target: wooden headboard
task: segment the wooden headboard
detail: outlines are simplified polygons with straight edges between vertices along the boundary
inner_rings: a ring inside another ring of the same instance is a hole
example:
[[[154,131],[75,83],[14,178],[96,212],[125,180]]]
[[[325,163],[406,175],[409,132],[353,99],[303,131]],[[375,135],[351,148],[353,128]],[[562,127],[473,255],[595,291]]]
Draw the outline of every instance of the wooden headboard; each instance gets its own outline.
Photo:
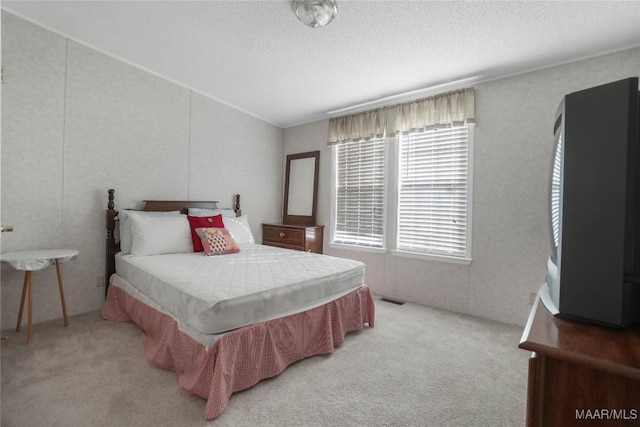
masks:
[[[108,289],[110,276],[115,273],[115,256],[120,250],[120,243],[115,241],[115,233],[117,220],[116,219],[118,212],[115,208],[114,197],[115,189],[108,189],[108,203],[106,213],[106,254],[105,287],[105,296]],[[217,201],[182,201],[160,200],[145,200],[142,211],[179,211],[184,214],[188,214],[188,208],[217,209]],[[240,199],[240,195],[234,195],[235,203],[234,210],[237,216],[241,216]]]

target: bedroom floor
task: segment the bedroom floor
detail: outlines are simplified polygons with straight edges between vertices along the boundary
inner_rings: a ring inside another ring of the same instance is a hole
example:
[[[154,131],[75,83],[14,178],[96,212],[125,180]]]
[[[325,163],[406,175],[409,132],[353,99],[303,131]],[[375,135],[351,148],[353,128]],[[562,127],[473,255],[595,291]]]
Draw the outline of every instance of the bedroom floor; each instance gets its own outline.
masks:
[[[175,373],[150,367],[145,361],[140,332],[134,324],[103,321],[98,312],[71,317],[69,326],[64,328],[61,320],[34,325],[34,341],[29,347],[25,343],[25,335],[6,331],[1,346],[1,426],[47,425],[52,426],[193,426],[204,425],[227,426],[358,426],[369,425],[432,426],[524,426],[528,352],[518,349],[522,328],[479,319],[412,304],[398,305],[376,299],[376,327],[347,335],[345,342],[330,355],[313,357],[292,365],[279,376],[262,382],[250,389],[233,395],[225,412],[213,422],[204,421],[204,399],[180,395]]]

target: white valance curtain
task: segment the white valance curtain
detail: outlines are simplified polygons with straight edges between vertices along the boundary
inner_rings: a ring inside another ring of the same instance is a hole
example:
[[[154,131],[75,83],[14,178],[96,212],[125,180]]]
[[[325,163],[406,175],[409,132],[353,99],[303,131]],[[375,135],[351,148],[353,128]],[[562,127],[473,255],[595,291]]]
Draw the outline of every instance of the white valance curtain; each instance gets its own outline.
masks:
[[[330,119],[329,126],[329,145],[333,145],[339,143],[359,141],[363,139],[367,141],[373,138],[383,138],[385,129],[386,113],[384,108],[374,110]]]
[[[475,123],[475,88],[467,88],[410,102],[361,113],[329,119],[329,136],[328,145],[383,137],[384,133],[390,136],[394,136],[399,133],[405,133]]]
[[[473,88],[468,88],[394,106],[387,108],[387,135],[394,136],[399,133],[406,133],[453,126],[459,126],[475,122],[475,92]]]

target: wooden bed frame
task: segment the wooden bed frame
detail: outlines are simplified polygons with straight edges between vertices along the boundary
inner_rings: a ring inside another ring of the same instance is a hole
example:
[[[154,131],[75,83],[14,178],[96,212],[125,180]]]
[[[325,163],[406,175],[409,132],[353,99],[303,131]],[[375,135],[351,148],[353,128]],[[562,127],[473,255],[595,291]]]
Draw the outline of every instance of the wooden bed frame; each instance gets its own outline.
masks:
[[[115,233],[117,225],[117,216],[118,212],[115,208],[114,197],[115,189],[108,189],[108,201],[106,213],[106,252],[105,275],[105,298],[107,293],[111,275],[115,273],[115,256],[120,250],[120,242],[116,242]],[[189,208],[213,209],[218,209],[217,201],[183,201],[161,200],[144,200],[144,207],[140,210],[145,211],[163,212],[168,211],[179,211],[184,214],[187,214]],[[237,217],[241,216],[240,199],[240,194],[234,196],[235,202],[234,210]]]

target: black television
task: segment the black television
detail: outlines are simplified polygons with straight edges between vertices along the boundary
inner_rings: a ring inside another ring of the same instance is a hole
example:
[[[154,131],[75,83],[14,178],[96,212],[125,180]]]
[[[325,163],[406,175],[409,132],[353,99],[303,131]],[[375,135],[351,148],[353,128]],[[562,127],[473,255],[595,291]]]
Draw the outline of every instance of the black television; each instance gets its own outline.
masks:
[[[550,190],[550,224],[552,248],[547,264],[547,279],[540,291],[540,298],[551,313],[568,320],[619,328],[640,326],[640,172],[639,113],[640,109],[637,76],[572,93],[565,96],[557,109],[554,127],[555,142]]]

